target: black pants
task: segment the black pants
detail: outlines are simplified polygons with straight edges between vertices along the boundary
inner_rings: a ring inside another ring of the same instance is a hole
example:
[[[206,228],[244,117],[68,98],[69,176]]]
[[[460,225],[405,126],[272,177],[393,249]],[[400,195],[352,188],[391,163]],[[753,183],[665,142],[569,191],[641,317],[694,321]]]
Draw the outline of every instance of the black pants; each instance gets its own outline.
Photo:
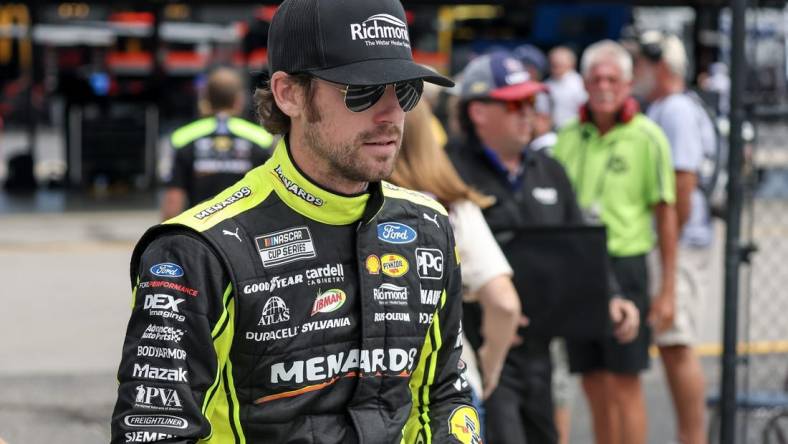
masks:
[[[484,432],[487,444],[557,444],[557,433],[554,422],[554,418],[551,381],[552,369],[548,339],[530,337],[522,328],[519,333],[524,337],[524,343],[510,350],[503,368],[498,387],[484,403],[485,413],[485,423]],[[476,351],[481,344],[480,329],[480,312],[478,304],[465,304],[463,322],[465,334]]]

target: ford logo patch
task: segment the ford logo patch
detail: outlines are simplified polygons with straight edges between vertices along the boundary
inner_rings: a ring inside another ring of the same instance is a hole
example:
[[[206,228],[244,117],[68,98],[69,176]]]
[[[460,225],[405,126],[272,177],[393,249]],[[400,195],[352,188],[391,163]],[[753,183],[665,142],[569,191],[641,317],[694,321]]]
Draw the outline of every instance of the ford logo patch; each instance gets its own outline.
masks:
[[[150,272],[154,275],[162,277],[180,277],[184,275],[184,271],[179,265],[172,263],[163,263],[154,265],[150,268]]]
[[[396,222],[388,222],[377,225],[377,230],[378,238],[383,241],[394,244],[405,244],[414,241],[417,237],[417,232],[412,228],[404,224]]]

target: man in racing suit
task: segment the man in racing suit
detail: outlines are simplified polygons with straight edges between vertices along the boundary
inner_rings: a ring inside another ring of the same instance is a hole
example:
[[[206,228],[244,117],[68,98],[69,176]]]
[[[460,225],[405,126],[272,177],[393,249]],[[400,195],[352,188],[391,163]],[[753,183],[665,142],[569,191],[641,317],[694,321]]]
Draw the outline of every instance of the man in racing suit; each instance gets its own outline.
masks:
[[[259,109],[265,128],[284,137],[267,162],[215,197],[148,231],[135,249],[131,265],[133,293],[131,314],[118,375],[119,393],[112,419],[112,443],[143,442],[194,443],[480,443],[478,415],[472,407],[460,355],[461,288],[459,263],[446,211],[430,198],[380,181],[391,173],[400,143],[405,112],[416,106],[424,81],[450,86],[452,82],[412,62],[404,12],[398,0],[352,0],[340,3],[314,0],[287,0],[280,6],[269,33],[270,84],[258,91]]]

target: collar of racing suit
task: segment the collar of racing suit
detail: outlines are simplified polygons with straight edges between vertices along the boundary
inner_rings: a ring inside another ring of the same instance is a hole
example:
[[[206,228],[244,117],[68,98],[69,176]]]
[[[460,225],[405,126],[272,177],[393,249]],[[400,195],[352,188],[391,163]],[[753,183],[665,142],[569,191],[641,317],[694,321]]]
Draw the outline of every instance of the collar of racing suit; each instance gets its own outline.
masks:
[[[335,193],[322,188],[310,179],[298,167],[292,159],[286,136],[280,140],[271,157],[261,168],[259,174],[270,174],[275,178],[272,182],[274,190],[282,201],[295,211],[312,220],[331,225],[346,225],[361,220],[368,223],[379,212],[383,204],[383,195],[380,182],[371,182],[366,192],[355,195],[344,195]]]

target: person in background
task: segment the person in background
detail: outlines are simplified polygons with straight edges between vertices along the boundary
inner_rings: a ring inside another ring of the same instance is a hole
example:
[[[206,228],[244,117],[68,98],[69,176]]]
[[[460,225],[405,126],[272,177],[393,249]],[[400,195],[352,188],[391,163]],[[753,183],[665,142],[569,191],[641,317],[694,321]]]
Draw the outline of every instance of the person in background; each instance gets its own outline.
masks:
[[[532,117],[533,127],[533,140],[529,143],[529,148],[534,151],[540,151],[545,150],[546,153],[550,154],[551,150],[557,139],[557,135],[554,130],[552,116],[553,105],[551,96],[546,91],[535,95],[534,108],[534,112]]]
[[[662,128],[671,146],[676,185],[676,204],[680,237],[677,266],[675,315],[673,327],[655,337],[667,378],[677,419],[678,442],[685,444],[705,444],[707,440],[705,430],[704,377],[700,361],[693,347],[696,341],[709,281],[708,276],[713,235],[709,205],[700,187],[699,174],[705,158],[715,150],[717,141],[712,121],[696,95],[687,89],[686,81],[688,61],[684,46],[678,37],[653,31],[645,33],[641,39],[641,48],[638,60],[638,81],[646,84],[641,86],[650,104],[646,114]]]
[[[624,344],[612,338],[600,341],[567,341],[571,372],[582,374],[582,384],[591,407],[596,444],[646,444],[647,416],[640,375],[649,365],[648,349],[651,342],[651,325],[660,333],[672,325],[675,300],[675,267],[678,223],[675,208],[675,182],[668,143],[660,128],[639,112],[637,104],[631,96],[632,59],[625,49],[613,41],[605,40],[592,45],[584,52],[582,70],[589,99],[581,111],[580,118],[561,129],[553,154],[566,168],[587,221],[602,224],[607,228],[608,250],[614,272],[623,295],[637,305],[642,318],[639,334],[633,342]],[[662,270],[658,295],[650,302],[646,256],[654,247],[656,241],[653,226],[655,218]],[[644,322],[648,313],[649,323]]]
[[[530,44],[523,44],[515,48],[511,51],[512,56],[521,62],[533,80],[540,81],[544,78],[548,71],[549,66],[547,58],[542,50],[535,46]]]
[[[483,210],[486,221],[501,247],[515,230],[538,226],[582,223],[582,217],[566,174],[559,163],[542,152],[528,151],[527,146],[533,135],[532,121],[534,96],[545,90],[544,85],[533,80],[520,62],[508,53],[500,52],[475,58],[463,71],[459,94],[461,122],[465,137],[451,141],[448,151],[461,177],[470,185],[484,193],[495,197],[495,204]],[[521,330],[519,344],[511,349],[507,357],[498,387],[485,402],[486,434],[489,442],[499,444],[527,442],[531,444],[557,443],[557,435],[554,424],[551,379],[550,339],[526,330]],[[620,299],[613,299],[609,306],[623,341],[637,332],[637,311],[633,305]],[[481,343],[478,307],[467,303],[463,324],[470,342],[478,350]]]
[[[164,220],[170,219],[182,211],[207,199],[241,179],[249,170],[264,163],[269,157],[274,140],[273,136],[258,125],[238,117],[245,110],[246,98],[243,79],[235,69],[227,67],[218,67],[210,72],[199,105],[203,117],[176,130],[170,137],[171,156],[173,160],[165,181],[165,190],[161,205],[161,213]]]
[[[556,128],[561,128],[578,115],[578,110],[587,100],[587,95],[581,75],[576,70],[576,55],[569,47],[559,46],[552,49],[549,53],[550,75],[546,82],[553,100],[553,123]]]
[[[505,359],[520,320],[520,301],[511,280],[512,270],[494,238],[480,210],[489,207],[495,201],[491,197],[482,195],[471,188],[460,178],[435,134],[432,115],[428,105],[424,101],[406,115],[402,148],[396,162],[394,171],[389,180],[396,185],[430,193],[448,208],[462,264],[461,270],[465,301],[477,302],[481,305],[483,316],[481,333],[485,340],[484,344],[478,351],[479,361],[478,366],[482,379],[481,399],[487,399],[497,386]],[[472,357],[472,352],[463,355]]]

